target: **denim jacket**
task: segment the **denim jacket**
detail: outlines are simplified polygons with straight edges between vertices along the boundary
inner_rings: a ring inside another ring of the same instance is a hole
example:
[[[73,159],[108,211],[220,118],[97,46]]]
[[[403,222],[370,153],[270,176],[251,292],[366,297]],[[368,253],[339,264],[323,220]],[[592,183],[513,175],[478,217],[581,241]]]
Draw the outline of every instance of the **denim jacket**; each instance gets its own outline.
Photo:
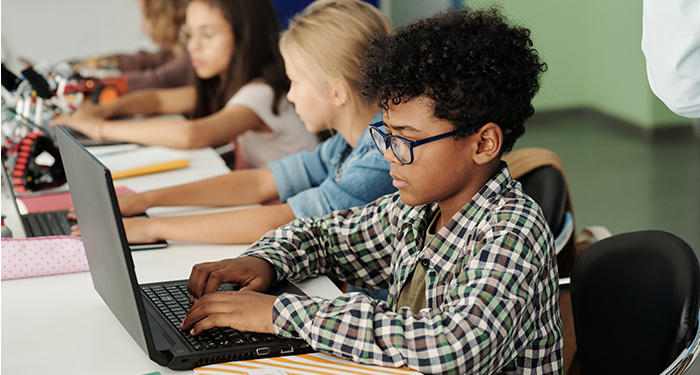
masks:
[[[322,216],[332,211],[365,205],[383,195],[396,191],[392,184],[392,179],[389,174],[390,165],[376,149],[367,127],[363,132],[359,141],[355,147],[351,148],[341,135],[337,134],[324,142],[311,152],[305,151],[270,163],[269,167],[272,171],[281,202],[289,204],[296,218],[304,218],[314,216]],[[375,117],[376,122],[381,120],[381,113]]]

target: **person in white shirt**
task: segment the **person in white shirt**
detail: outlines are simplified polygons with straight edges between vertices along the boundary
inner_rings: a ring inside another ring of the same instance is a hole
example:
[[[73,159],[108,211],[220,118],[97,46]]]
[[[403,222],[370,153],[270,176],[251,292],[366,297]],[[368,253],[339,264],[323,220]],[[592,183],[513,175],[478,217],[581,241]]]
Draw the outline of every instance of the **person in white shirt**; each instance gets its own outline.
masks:
[[[647,75],[652,91],[675,113],[682,116],[692,118],[700,118],[700,0],[643,0],[643,30],[641,47],[646,59]]]

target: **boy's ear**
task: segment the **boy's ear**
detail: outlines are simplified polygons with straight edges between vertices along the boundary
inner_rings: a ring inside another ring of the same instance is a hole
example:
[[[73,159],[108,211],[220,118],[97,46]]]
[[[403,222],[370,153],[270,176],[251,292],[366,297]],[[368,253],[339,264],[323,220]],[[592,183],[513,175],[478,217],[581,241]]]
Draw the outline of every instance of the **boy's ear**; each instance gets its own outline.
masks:
[[[478,145],[474,157],[474,162],[481,165],[490,163],[492,160],[500,158],[501,150],[503,143],[503,135],[501,129],[497,124],[490,122],[481,127],[473,136]]]
[[[336,106],[341,107],[345,105],[348,101],[349,94],[349,90],[344,80],[339,78],[335,78],[332,85],[331,84],[330,93],[331,99]]]

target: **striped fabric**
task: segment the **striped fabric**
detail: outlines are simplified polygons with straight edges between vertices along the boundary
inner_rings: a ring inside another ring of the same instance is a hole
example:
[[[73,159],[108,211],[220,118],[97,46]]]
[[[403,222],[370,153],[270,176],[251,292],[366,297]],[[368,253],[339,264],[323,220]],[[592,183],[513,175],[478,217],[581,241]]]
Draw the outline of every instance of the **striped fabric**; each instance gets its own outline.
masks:
[[[561,374],[562,340],[553,238],[536,203],[522,192],[504,164],[501,170],[454,216],[442,227],[424,248],[418,247],[426,231],[427,221],[438,208],[437,204],[410,207],[402,203],[398,193],[386,196],[364,207],[334,212],[322,218],[297,220],[268,234],[252,246],[246,254],[264,258],[275,266],[278,278],[299,280],[323,274],[331,274],[352,284],[367,288],[389,288],[389,303],[373,300],[358,293],[345,294],[333,300],[284,294],[274,304],[274,324],[278,335],[301,337],[317,350],[358,362],[393,367],[406,367],[426,373],[533,374]],[[398,293],[418,262],[426,268],[426,308],[419,311],[395,307]]]
[[[216,364],[194,369],[195,375],[222,375],[226,374],[269,375],[282,375],[286,374],[293,375],[416,375],[421,374],[413,370],[363,365],[320,353],[293,356],[269,358]]]

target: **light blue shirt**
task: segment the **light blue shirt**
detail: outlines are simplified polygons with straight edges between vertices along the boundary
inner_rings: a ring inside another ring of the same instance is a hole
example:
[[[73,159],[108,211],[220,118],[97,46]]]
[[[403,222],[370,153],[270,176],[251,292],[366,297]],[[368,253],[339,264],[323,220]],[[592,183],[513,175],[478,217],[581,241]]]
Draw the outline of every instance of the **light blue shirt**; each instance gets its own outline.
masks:
[[[281,202],[289,204],[296,218],[303,218],[315,216],[322,216],[333,211],[364,205],[382,196],[396,191],[392,184],[392,179],[389,174],[390,165],[378,151],[373,143],[367,126],[355,148],[351,148],[341,135],[337,134],[324,142],[311,152],[304,151],[270,163],[269,167],[272,171]],[[381,121],[381,112],[372,121]]]

